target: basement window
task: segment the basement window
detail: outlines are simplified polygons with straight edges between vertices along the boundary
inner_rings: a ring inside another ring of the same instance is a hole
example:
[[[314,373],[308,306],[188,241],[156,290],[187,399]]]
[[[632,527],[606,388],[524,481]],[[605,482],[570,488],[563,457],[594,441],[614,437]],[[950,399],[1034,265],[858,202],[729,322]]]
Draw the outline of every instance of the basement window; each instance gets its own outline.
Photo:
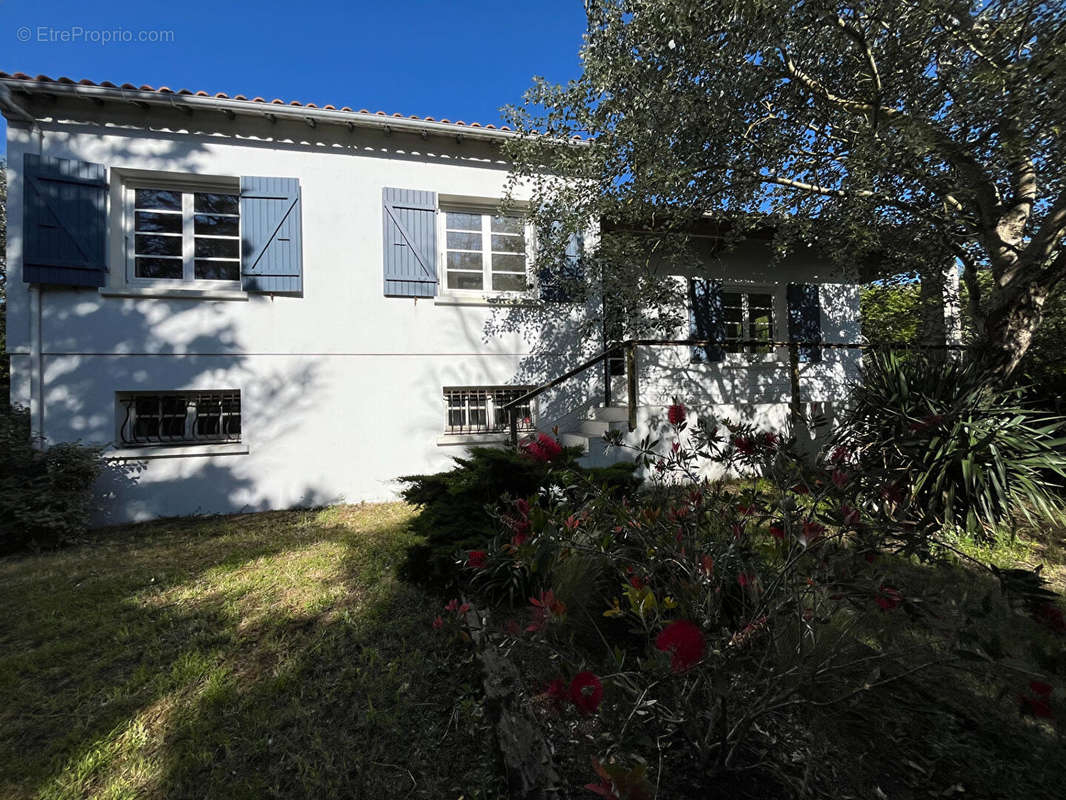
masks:
[[[218,443],[240,443],[242,430],[240,390],[215,390],[156,393],[142,392],[118,393],[116,397],[118,414],[118,439],[122,447],[137,447]]]
[[[478,434],[500,433],[509,431],[508,413],[502,407],[532,390],[530,386],[508,387],[444,387],[445,434]],[[519,431],[530,431],[534,430],[532,404],[528,401],[516,408]]]

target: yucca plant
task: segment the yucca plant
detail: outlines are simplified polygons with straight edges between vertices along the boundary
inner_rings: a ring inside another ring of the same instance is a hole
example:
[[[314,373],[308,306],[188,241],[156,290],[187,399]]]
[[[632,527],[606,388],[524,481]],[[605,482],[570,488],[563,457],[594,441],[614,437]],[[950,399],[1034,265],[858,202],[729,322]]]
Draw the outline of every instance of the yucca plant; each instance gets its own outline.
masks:
[[[1051,517],[1062,513],[1063,503],[1058,487],[1066,476],[1066,441],[1062,418],[1023,405],[1020,390],[998,388],[975,363],[951,359],[939,361],[915,354],[877,353],[866,358],[860,382],[852,388],[848,405],[832,443],[838,458],[848,458],[857,468],[859,482],[868,495],[903,506],[923,529],[946,523],[957,525],[980,537],[991,537],[994,526],[1016,515]]]

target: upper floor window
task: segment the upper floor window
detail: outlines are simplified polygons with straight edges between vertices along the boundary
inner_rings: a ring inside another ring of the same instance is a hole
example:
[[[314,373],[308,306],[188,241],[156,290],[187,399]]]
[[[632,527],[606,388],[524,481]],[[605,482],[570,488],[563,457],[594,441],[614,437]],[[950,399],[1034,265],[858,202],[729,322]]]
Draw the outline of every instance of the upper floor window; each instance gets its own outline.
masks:
[[[737,353],[741,352],[766,354],[771,352],[774,339],[774,297],[772,293],[761,291],[722,291],[722,303],[725,335],[724,348],[726,352]],[[740,341],[757,342],[764,342],[767,344],[749,344],[741,345]]]
[[[444,209],[440,215],[443,219],[443,242],[444,282],[448,291],[523,292],[529,288],[527,277],[527,242],[525,222],[522,217],[464,210],[452,210]]]
[[[710,347],[700,346],[692,348],[693,361],[720,360],[722,354],[737,354],[732,360],[773,360],[778,355],[773,343],[778,337],[778,317],[779,293],[771,288],[740,286],[722,286],[716,282],[702,279],[691,279],[689,283],[690,313],[690,336],[695,339],[717,341],[719,345]]]
[[[238,282],[240,278],[241,236],[239,195],[236,187],[208,186],[192,188],[173,185],[129,183],[125,186],[127,273],[130,281],[155,283]]]

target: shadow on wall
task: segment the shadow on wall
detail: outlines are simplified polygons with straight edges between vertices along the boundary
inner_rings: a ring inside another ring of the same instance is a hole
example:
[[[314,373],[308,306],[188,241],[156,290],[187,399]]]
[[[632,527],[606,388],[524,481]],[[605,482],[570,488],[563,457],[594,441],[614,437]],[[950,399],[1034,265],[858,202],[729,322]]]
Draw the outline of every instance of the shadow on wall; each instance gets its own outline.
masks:
[[[262,332],[266,304],[300,302],[299,298],[250,295],[247,302],[164,298],[105,297],[95,290],[44,286],[41,318],[43,411],[34,424],[49,442],[74,441],[105,446],[105,452],[119,447],[121,412],[116,393],[235,389],[241,391],[242,439],[252,454],[107,460],[95,488],[99,503],[93,522],[99,525],[164,516],[327,504],[339,499],[311,481],[304,487],[286,485],[281,474],[293,474],[293,448],[285,446],[307,417],[320,380],[318,359],[274,352],[253,358],[251,353],[268,351],[270,342],[252,341],[252,331]],[[172,172],[204,173],[204,153],[187,143],[155,148],[151,155],[111,153],[112,166],[131,163]],[[69,156],[58,143],[51,146],[46,137],[46,155]],[[111,264],[125,263],[111,252]],[[305,451],[309,462],[315,455]]]

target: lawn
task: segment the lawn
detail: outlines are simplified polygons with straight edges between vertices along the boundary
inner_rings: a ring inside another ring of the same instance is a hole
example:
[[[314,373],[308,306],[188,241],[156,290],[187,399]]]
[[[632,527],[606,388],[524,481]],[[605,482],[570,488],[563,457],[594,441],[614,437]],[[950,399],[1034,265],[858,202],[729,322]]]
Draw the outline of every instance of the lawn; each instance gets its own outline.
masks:
[[[481,682],[468,650],[431,626],[441,601],[397,579],[396,567],[414,538],[405,528],[414,510],[400,503],[156,522],[105,531],[88,544],[42,555],[0,559],[0,798],[159,798],[368,797],[485,798],[503,796],[489,730],[481,713]],[[821,797],[864,796],[876,786],[893,799],[938,796],[1053,797],[1066,760],[1066,748],[1045,723],[1019,717],[1014,693],[1033,677],[1066,674],[1062,640],[996,600],[1000,590],[988,574],[963,565],[931,567],[902,562],[890,567],[894,581],[944,595],[937,607],[969,606],[996,644],[1001,665],[983,670],[941,669],[806,719],[807,740],[792,746],[819,762],[822,784],[807,788]],[[1051,536],[1031,535],[990,550],[964,546],[972,556],[1004,566],[1047,562],[1056,589],[1063,590],[1063,530]],[[589,779],[587,762],[563,766],[568,785],[579,787]],[[884,616],[886,637],[912,635],[900,613]]]
[[[5,798],[482,797],[498,795],[489,731],[481,718],[478,679],[469,662],[430,627],[439,601],[396,579],[395,566],[412,540],[404,525],[413,511],[400,503],[159,522],[111,530],[93,543],[50,554],[0,559],[0,796]]]

